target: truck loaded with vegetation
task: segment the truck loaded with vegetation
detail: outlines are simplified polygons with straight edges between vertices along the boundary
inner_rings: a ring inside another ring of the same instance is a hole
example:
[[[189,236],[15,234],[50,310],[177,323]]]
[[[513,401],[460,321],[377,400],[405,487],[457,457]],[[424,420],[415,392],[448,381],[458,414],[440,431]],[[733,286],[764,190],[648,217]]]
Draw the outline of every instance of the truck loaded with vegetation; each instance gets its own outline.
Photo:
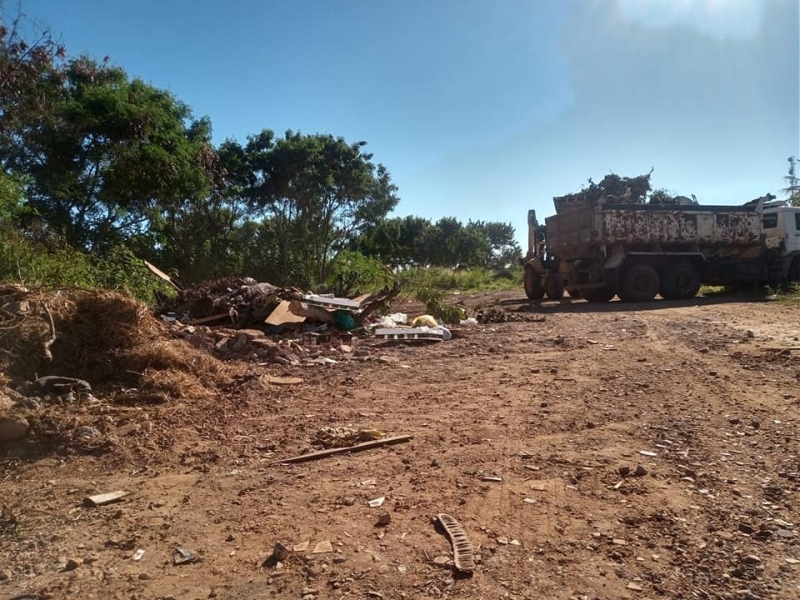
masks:
[[[702,284],[731,286],[751,284],[776,287],[789,282],[800,281],[800,209],[769,194],[740,206],[719,206],[701,205],[693,198],[671,195],[661,190],[650,193],[649,175],[627,178],[610,175],[578,193],[554,198],[556,215],[547,218],[543,226],[538,222],[535,211],[529,211],[529,249],[524,261],[526,294],[530,299],[559,298],[567,291],[571,297],[606,303],[615,296],[627,302],[650,301],[658,295],[666,299],[694,298]]]

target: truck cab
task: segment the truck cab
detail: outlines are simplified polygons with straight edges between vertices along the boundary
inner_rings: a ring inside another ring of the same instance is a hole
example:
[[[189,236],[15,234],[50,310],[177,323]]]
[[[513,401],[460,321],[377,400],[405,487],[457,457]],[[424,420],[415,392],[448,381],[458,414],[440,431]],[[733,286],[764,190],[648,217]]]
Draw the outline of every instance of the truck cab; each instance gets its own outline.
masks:
[[[785,200],[766,203],[763,208],[762,222],[767,247],[778,249],[784,254],[800,253],[800,207],[791,207]]]

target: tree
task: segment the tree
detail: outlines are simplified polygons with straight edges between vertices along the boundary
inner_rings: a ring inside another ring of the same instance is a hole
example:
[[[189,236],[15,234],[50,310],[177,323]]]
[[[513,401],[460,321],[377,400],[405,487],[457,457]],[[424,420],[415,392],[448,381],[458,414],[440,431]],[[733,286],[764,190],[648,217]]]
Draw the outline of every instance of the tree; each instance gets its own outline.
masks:
[[[307,285],[327,280],[331,259],[369,227],[383,219],[397,204],[396,189],[385,166],[372,163],[372,155],[363,151],[364,142],[349,144],[342,138],[324,134],[306,135],[288,131],[283,138],[276,138],[271,131],[265,130],[249,138],[245,146],[229,140],[220,149],[220,159],[228,175],[227,193],[263,216],[264,243],[274,246],[270,252],[277,272],[273,282]]]
[[[64,60],[66,55],[64,46],[54,40],[49,30],[33,27],[33,40],[24,40],[21,33],[24,18],[19,13],[14,17],[8,17],[3,8],[3,2],[0,1],[0,115],[3,119],[0,123],[0,136],[8,136],[11,124],[19,124],[20,119],[30,119],[31,114],[23,114],[21,109],[36,110],[38,100],[44,100],[41,88],[42,84]]]
[[[800,206],[800,178],[797,173],[797,166],[798,160],[793,156],[788,157],[789,167],[788,174],[783,178],[787,185],[782,191],[787,194],[787,200],[794,206]]]
[[[489,251],[483,261],[483,266],[490,269],[502,269],[517,263],[522,254],[521,248],[515,239],[515,229],[510,223],[477,221],[474,226],[480,230],[489,242]]]
[[[27,69],[37,77],[19,88],[0,117],[0,161],[7,172],[26,179],[26,203],[50,230],[60,235],[72,246],[102,250],[158,224],[159,215],[175,211],[185,199],[205,195],[210,185],[205,163],[210,146],[210,125],[206,120],[192,121],[188,107],[167,93],[136,79],[131,81],[122,69],[82,57],[61,63],[40,58],[41,69]],[[32,54],[20,62],[35,60]]]

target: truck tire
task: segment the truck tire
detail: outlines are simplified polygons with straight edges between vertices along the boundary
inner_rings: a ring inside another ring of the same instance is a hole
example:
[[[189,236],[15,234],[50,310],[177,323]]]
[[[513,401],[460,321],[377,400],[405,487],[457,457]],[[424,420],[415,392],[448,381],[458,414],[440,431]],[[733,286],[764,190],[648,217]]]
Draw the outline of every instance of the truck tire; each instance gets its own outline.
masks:
[[[622,301],[629,302],[646,302],[651,300],[656,296],[659,291],[660,283],[658,272],[654,268],[647,265],[638,264],[628,267],[622,275],[622,279],[621,288],[618,295]]]
[[[598,303],[605,303],[610,301],[615,295],[615,293],[607,288],[595,289],[587,290],[582,293],[582,297],[586,299],[587,302]]]
[[[525,267],[524,280],[524,286],[527,297],[531,300],[541,300],[544,296],[545,291],[542,282],[542,277],[532,266],[528,265]]]
[[[562,298],[564,294],[564,286],[560,277],[557,273],[548,273],[545,279],[544,285],[547,298],[556,300]]]
[[[672,300],[687,299],[695,297],[701,286],[701,276],[698,270],[691,262],[685,261],[680,261],[678,263],[665,267],[660,274],[660,294],[665,299]]]
[[[800,256],[796,256],[793,261],[789,270],[788,277],[789,284],[796,283],[800,283]]]

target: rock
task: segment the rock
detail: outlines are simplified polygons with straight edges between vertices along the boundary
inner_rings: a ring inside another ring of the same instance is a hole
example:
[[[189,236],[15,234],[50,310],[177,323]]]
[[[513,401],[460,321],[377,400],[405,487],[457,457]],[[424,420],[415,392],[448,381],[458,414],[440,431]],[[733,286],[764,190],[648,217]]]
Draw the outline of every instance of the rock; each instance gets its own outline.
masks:
[[[67,571],[72,571],[78,568],[82,563],[81,559],[70,558],[66,563],[64,570]]]
[[[148,573],[144,572],[142,573],[140,573],[138,577],[139,580],[148,580],[150,579],[150,575]]]
[[[761,563],[761,559],[758,557],[754,555],[746,555],[741,559],[744,564],[752,565],[756,565]]]
[[[618,468],[618,472],[620,476],[625,477],[629,475],[631,471],[630,467],[628,466],[623,465]]]
[[[30,426],[26,418],[19,414],[11,413],[3,417],[0,417],[0,442],[13,441],[21,438],[25,436]]]
[[[509,543],[508,537],[500,536],[496,538],[497,543],[501,545],[508,545]]]
[[[102,438],[102,434],[97,428],[90,426],[79,426],[74,430],[73,435],[75,438],[79,438],[86,441],[94,440]]]
[[[450,558],[446,556],[438,556],[433,558],[432,562],[438,566],[449,566],[452,562]]]
[[[345,562],[346,562],[347,558],[343,556],[337,556],[333,558],[333,563],[336,564],[341,564]]]
[[[276,542],[273,547],[272,558],[279,562],[285,561],[290,555],[290,550],[285,546],[279,542]]]
[[[640,585],[636,583],[632,582],[631,582],[627,584],[627,589],[634,591],[643,591],[644,588]]]
[[[238,335],[233,343],[232,348],[233,352],[239,352],[243,350],[247,347],[249,340],[248,335],[243,333]]]
[[[382,527],[388,526],[391,522],[391,515],[388,513],[384,513],[379,516],[379,517],[378,521],[376,525]]]
[[[46,376],[38,379],[31,383],[30,387],[34,392],[42,395],[51,394],[59,396],[75,391],[90,392],[92,391],[91,385],[87,381],[70,377],[54,376]]]
[[[648,471],[641,465],[637,465],[636,469],[633,476],[640,477],[647,475]]]
[[[739,531],[748,535],[754,534],[754,530],[755,531],[753,527],[746,523],[739,523],[738,528]]]
[[[252,340],[260,339],[265,337],[265,333],[261,330],[249,329],[244,329],[241,333],[245,335],[250,342],[254,341]]]
[[[12,571],[8,570],[2,570],[4,571],[0,571],[0,581],[8,581],[12,579],[13,575]]]
[[[39,402],[35,399],[26,397],[14,403],[13,407],[18,409],[22,409],[34,411],[39,410],[41,406]]]

